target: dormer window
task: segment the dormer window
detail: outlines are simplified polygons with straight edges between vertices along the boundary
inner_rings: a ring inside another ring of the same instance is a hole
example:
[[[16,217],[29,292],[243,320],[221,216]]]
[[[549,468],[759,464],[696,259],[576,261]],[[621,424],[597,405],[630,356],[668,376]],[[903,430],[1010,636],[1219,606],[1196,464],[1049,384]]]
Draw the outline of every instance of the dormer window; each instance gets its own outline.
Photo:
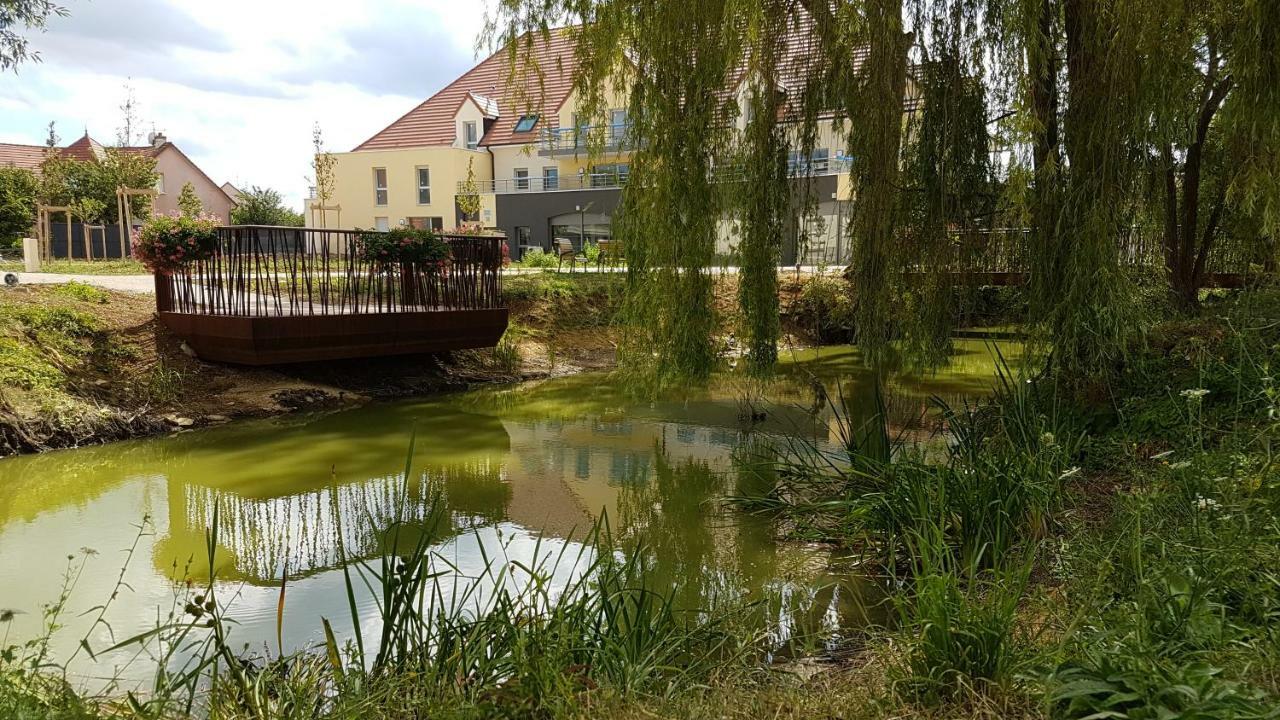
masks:
[[[463,126],[464,143],[466,148],[475,150],[478,146],[478,131],[477,122],[473,121],[464,121]]]
[[[537,123],[540,117],[538,114],[522,115],[515,125],[514,132],[524,133],[533,130]]]

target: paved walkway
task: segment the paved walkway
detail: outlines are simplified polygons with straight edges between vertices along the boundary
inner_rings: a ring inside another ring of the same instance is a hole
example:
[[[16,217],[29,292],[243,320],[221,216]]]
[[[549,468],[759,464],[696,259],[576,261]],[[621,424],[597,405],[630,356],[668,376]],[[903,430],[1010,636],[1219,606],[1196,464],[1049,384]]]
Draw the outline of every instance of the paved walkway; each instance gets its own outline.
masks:
[[[152,276],[144,274],[136,275],[102,275],[80,274],[36,273],[18,272],[19,284],[56,284],[74,281],[107,289],[142,294],[154,294],[154,281]]]

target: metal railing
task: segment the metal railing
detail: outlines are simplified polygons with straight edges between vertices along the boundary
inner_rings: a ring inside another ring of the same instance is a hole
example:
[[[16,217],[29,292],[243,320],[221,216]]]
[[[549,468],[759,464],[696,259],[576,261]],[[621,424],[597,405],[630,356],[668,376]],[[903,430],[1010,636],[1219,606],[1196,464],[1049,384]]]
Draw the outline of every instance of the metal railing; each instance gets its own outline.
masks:
[[[630,179],[629,173],[607,172],[534,177],[517,177],[492,180],[474,181],[476,191],[482,194],[499,194],[589,190],[622,188]],[[848,172],[852,159],[845,156],[838,156],[830,159],[818,158],[788,162],[788,175],[793,178],[830,176]],[[713,171],[716,182],[730,182],[741,181],[746,174],[734,167],[726,165]],[[468,189],[464,180],[457,183],[457,194],[466,194]]]
[[[631,125],[627,123],[621,124],[597,125],[562,128],[548,128],[541,130],[539,138],[539,154],[573,153],[586,151],[596,141],[605,149],[628,149],[632,147]]]
[[[505,194],[512,193],[568,191],[603,189],[615,189],[625,186],[629,178],[629,173],[588,173],[551,177],[506,178],[497,180],[475,181],[478,192],[486,194],[491,193]],[[459,182],[458,193],[465,194],[465,183]]]
[[[191,262],[179,273],[156,275],[157,310],[201,315],[268,317],[486,309],[503,307],[499,281],[505,238],[497,236],[442,236],[449,247],[449,259],[438,263],[385,262],[372,259],[364,249],[364,238],[375,233],[364,231],[261,226],[219,227],[215,246],[209,257]]]

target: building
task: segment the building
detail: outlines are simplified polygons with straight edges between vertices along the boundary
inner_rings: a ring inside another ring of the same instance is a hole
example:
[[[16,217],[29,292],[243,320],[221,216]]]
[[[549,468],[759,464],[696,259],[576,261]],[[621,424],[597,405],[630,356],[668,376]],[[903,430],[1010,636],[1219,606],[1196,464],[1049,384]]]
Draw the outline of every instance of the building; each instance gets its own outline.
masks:
[[[529,248],[552,249],[554,239],[568,239],[574,246],[611,237],[611,225],[629,174],[631,147],[626,95],[613,91],[606,116],[592,119],[580,116],[578,97],[573,88],[574,28],[564,28],[529,37],[526,52],[531,52],[542,75],[525,87],[513,87],[507,50],[500,50],[349,152],[335,154],[335,189],[325,212],[309,200],[308,224],[330,227],[387,229],[393,226],[452,228],[464,220],[455,200],[474,184],[481,198],[480,223],[504,230],[516,258]],[[816,212],[802,228],[799,210],[784,240],[783,262],[837,262],[846,254],[843,229],[851,196],[844,136],[831,118],[821,125],[818,141],[810,157],[791,157],[791,175],[816,204]],[[788,30],[788,47],[799,73],[812,39],[811,29],[801,26]],[[717,251],[727,257],[734,249],[733,223],[726,218]],[[736,94],[743,106],[747,91],[745,72],[726,92]],[[587,139],[602,139],[603,153],[588,158]]]
[[[159,193],[154,200],[154,211],[163,214],[178,214],[177,200],[183,186],[190,182],[203,205],[206,212],[224,223],[230,222],[230,211],[235,205],[234,199],[207,175],[162,133],[152,133],[149,145],[118,148],[124,152],[146,155],[155,159],[157,178],[156,189]],[[48,149],[44,146],[0,144],[0,166],[9,165],[30,169],[38,173]],[[87,162],[100,160],[104,155],[106,148],[86,134],[82,138],[57,151],[64,157]]]
[[[240,204],[243,193],[240,189],[230,182],[224,182],[220,187],[225,194],[237,205]]]

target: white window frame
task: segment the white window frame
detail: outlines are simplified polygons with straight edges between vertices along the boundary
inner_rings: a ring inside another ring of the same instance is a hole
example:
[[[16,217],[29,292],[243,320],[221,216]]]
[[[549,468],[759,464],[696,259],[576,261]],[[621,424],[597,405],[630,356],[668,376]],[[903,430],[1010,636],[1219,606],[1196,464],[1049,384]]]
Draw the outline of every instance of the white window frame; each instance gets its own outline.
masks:
[[[629,128],[629,121],[627,109],[612,109],[610,112],[610,141],[616,144],[622,142],[625,138]],[[621,116],[621,122],[619,122],[619,116]]]
[[[382,232],[387,232],[390,228],[389,217],[381,216],[376,216],[374,219],[375,230]]]
[[[468,149],[475,149],[478,147],[479,135],[479,130],[477,121],[463,121],[462,126],[462,145]]]
[[[513,172],[514,174],[514,186],[516,190],[528,190],[530,186],[529,183],[529,173],[528,168],[515,168]]]
[[[415,184],[417,188],[417,205],[431,205],[431,193],[430,170],[429,166],[417,166],[415,169]],[[427,178],[426,186],[422,184],[422,172],[426,170]],[[426,201],[423,200],[423,191],[426,190]]]
[[[544,190],[554,190],[559,188],[559,168],[556,166],[544,166],[542,169],[542,186]]]
[[[375,206],[384,207],[388,205],[389,198],[388,185],[388,175],[385,167],[374,167],[373,172],[374,198]],[[379,172],[381,172],[381,185],[379,185]]]

